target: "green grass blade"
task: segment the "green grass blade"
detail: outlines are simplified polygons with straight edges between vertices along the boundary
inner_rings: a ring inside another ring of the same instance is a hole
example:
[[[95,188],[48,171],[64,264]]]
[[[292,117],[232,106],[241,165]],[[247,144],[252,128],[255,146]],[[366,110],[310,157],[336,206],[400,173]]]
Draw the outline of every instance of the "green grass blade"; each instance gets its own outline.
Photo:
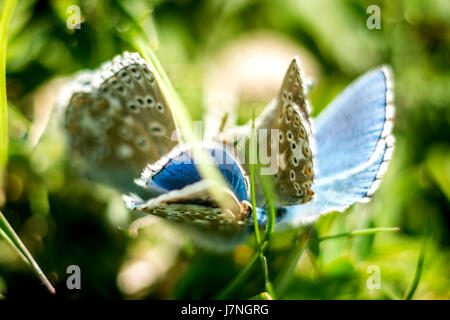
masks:
[[[290,255],[287,262],[282,269],[277,277],[275,281],[275,289],[278,296],[281,296],[284,292],[294,272],[295,268],[307,245],[309,239],[312,233],[314,226],[314,224],[309,227],[308,231],[304,234],[302,236],[297,242]]]
[[[272,181],[266,176],[260,176],[259,179],[262,188],[265,196],[268,216],[266,229],[265,232],[265,239],[266,241],[270,240],[272,233],[273,235],[275,224],[275,220],[276,212],[274,202],[273,200],[274,196],[273,192],[274,188]]]
[[[4,0],[0,18],[0,193],[3,193],[3,178],[8,156],[8,114],[7,116],[8,107],[6,87],[6,55],[8,32],[8,26],[16,6],[18,0]],[[3,194],[0,194],[0,204],[2,203]]]
[[[260,258],[260,254],[258,251],[252,258],[250,262],[247,264],[245,268],[241,270],[237,276],[217,295],[216,295],[214,299],[221,300],[229,298],[233,292],[235,292],[249,275]],[[262,254],[266,250],[268,246],[268,242],[262,244],[261,250]]]
[[[255,237],[257,248],[259,252],[259,256],[261,264],[264,274],[265,284],[265,288],[267,292],[271,295],[271,297],[275,298],[275,293],[273,289],[272,283],[270,281],[269,272],[266,258],[263,253],[261,249],[262,244],[259,229],[256,212],[256,203],[255,180],[255,173],[257,165],[257,146],[255,128],[255,113],[253,107],[252,112],[252,125],[251,129],[250,150],[250,173],[251,195],[251,199],[253,211],[252,210],[253,217]],[[266,225],[266,240],[268,239],[267,235],[268,233],[270,237],[271,232],[268,232],[269,228],[271,228],[273,232],[273,226],[269,227],[269,224],[273,224],[273,221],[273,220]],[[268,241],[263,242],[268,244]],[[270,201],[272,199],[266,198]],[[272,217],[268,219],[274,219]]]
[[[251,129],[250,148],[250,180],[251,202],[253,210],[252,215],[253,213],[253,218],[255,238],[258,250],[260,250],[261,246],[261,238],[257,219],[256,210],[256,205],[255,182],[256,158],[256,149],[255,124],[255,120],[254,107],[252,110],[252,125]]]
[[[371,228],[365,229],[355,230],[351,232],[337,234],[323,237],[319,238],[318,241],[324,241],[339,238],[346,237],[350,237],[361,236],[379,233],[382,232],[393,232],[400,231],[400,228],[396,227],[388,228],[381,227],[379,228]]]
[[[251,300],[274,300],[271,295],[267,292],[263,292],[250,298],[248,299]]]
[[[41,281],[53,295],[55,290],[37,263],[29,252],[13,229],[8,222],[2,213],[0,211],[0,234],[6,241],[17,253],[21,257],[23,261],[31,267]]]
[[[427,241],[427,236],[424,236],[420,250],[418,258],[415,272],[411,286],[407,293],[405,297],[405,300],[410,300],[412,299],[417,288],[419,284],[423,268],[424,261]]]
[[[6,87],[6,58],[7,40],[8,26],[16,6],[17,0],[4,0],[0,18],[0,192],[3,192],[3,178],[8,156],[8,105]],[[54,288],[45,276],[41,269],[8,222],[0,211],[0,236],[5,239],[8,244],[14,249],[24,262],[31,266],[33,270],[51,293],[55,293]]]

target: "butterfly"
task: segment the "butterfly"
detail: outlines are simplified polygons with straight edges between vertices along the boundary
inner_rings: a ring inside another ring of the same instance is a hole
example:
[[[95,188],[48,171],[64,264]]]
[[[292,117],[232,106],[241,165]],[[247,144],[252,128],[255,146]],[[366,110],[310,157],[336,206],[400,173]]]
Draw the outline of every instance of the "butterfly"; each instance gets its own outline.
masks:
[[[249,203],[248,161],[249,141],[252,130],[251,123],[219,133],[214,142],[203,143],[202,148],[225,179],[226,185],[219,187],[227,206],[219,205],[211,193],[213,182],[201,177],[191,147],[181,141],[172,113],[150,68],[138,54],[123,53],[97,70],[79,76],[66,111],[66,127],[72,147],[94,168],[97,175],[108,175],[110,183],[130,194],[123,197],[127,207],[132,210],[145,212],[173,222],[179,226],[227,240],[242,238],[252,227],[254,210],[258,224],[263,227],[267,220],[264,197],[259,196],[256,209]],[[387,66],[369,72],[353,82],[318,116],[313,126],[298,59],[294,59],[289,65],[278,94],[255,121],[255,132],[267,134],[267,154],[272,162],[258,168],[260,174],[274,164],[268,175],[273,179],[277,210],[277,229],[311,223],[322,215],[332,211],[343,211],[354,203],[367,201],[378,187],[392,155],[395,140],[391,134],[394,112],[391,73]],[[132,193],[128,183],[123,183],[124,176],[130,182],[136,171],[144,168],[136,184],[158,194],[144,199]],[[261,135],[257,134],[259,150],[262,143]],[[261,195],[261,187],[257,186],[257,192]]]
[[[135,187],[134,178],[138,176],[147,163],[156,161],[176,146],[181,138],[168,103],[147,64],[139,54],[125,52],[102,65],[98,70],[80,72],[66,88],[64,95],[67,102],[61,102],[64,106],[64,126],[67,133],[70,149],[84,160],[88,178],[108,184],[123,192],[128,192]]]
[[[259,150],[267,149],[265,157],[269,166],[275,165],[272,171],[278,206],[288,206],[307,202],[311,200],[314,194],[311,188],[314,180],[314,173],[311,147],[314,143],[310,116],[310,106],[306,96],[302,77],[297,59],[293,59],[287,70],[278,94],[255,121],[255,130],[259,138],[258,142]],[[249,141],[251,136],[252,125],[251,121],[246,125],[241,127],[233,128],[222,133],[217,137],[218,141],[223,141],[238,147],[235,151],[241,161],[245,164],[249,164],[250,145]],[[264,197],[258,187],[258,203],[262,204]],[[264,168],[261,168],[259,174],[264,174]],[[262,132],[268,136],[261,135]],[[249,170],[249,165],[245,168]]]

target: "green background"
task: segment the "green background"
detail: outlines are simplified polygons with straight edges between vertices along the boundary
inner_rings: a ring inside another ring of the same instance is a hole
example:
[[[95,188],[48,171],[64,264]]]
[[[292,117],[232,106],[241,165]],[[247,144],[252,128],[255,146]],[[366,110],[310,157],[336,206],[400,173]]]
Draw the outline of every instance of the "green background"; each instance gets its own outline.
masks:
[[[48,128],[35,146],[29,146],[38,136],[33,130],[37,123],[43,123],[53,104],[61,79],[85,68],[95,68],[104,61],[125,50],[133,50],[129,32],[138,25],[142,27],[164,68],[194,118],[201,119],[205,106],[205,81],[213,65],[220,68],[214,79],[227,88],[230,74],[246,66],[250,60],[243,55],[249,47],[263,56],[268,52],[296,51],[317,82],[310,96],[315,116],[351,81],[370,69],[385,63],[391,65],[394,74],[396,115],[395,124],[396,149],[388,171],[371,203],[356,205],[343,214],[333,213],[320,219],[285,291],[279,298],[290,299],[404,299],[412,285],[422,245],[425,257],[414,299],[448,299],[450,283],[449,265],[450,131],[450,89],[449,47],[450,1],[413,1],[293,1],[212,0],[208,1],[19,1],[10,26],[7,56],[7,88],[9,103],[9,155],[2,211],[56,288],[56,299],[108,299],[133,298],[146,299],[211,298],[224,288],[249,261],[254,252],[252,241],[224,254],[214,254],[196,247],[182,231],[173,229],[158,220],[134,236],[126,230],[134,216],[125,210],[118,192],[80,178],[58,131]],[[0,240],[0,298],[52,298],[39,281],[4,240]],[[267,255],[271,277],[275,278],[284,265],[296,238],[306,230],[301,229],[276,235]],[[241,123],[249,118],[252,104],[260,110],[269,100],[264,93],[252,92],[244,83],[238,92]],[[249,298],[264,291],[263,278],[259,265],[233,294],[231,298]],[[372,227],[399,227],[401,231],[317,241],[324,236]],[[68,290],[66,267],[73,264],[81,266],[82,290]],[[366,27],[367,7],[374,4],[381,8],[381,30],[371,30]],[[80,29],[69,30],[65,24],[70,15],[66,9],[73,4],[80,6],[83,19]],[[371,265],[380,271],[380,289],[368,289]],[[248,77],[257,81],[253,86],[270,86],[271,79]],[[234,62],[231,69],[223,67],[224,58]]]

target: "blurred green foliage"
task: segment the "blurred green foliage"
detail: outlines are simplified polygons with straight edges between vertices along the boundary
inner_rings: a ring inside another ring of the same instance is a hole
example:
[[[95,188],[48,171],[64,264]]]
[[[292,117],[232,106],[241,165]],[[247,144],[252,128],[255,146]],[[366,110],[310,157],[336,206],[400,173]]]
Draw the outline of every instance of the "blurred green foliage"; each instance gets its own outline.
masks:
[[[127,31],[136,23],[141,25],[163,66],[195,119],[200,119],[204,109],[204,78],[209,66],[230,43],[256,32],[279,36],[310,54],[316,66],[317,85],[310,95],[315,116],[352,80],[369,69],[381,64],[390,64],[394,71],[396,115],[395,125],[396,149],[390,167],[378,192],[370,204],[356,205],[344,214],[332,214],[322,217],[317,223],[308,245],[295,269],[293,277],[281,298],[296,299],[404,299],[413,281],[423,239],[427,237],[422,274],[413,299],[448,299],[450,284],[449,264],[450,132],[450,70],[449,66],[450,22],[450,3],[446,0],[418,1],[336,1],[330,0],[308,1],[232,0],[124,1],[44,1],[20,0],[10,27],[7,55],[7,82],[10,142],[6,182],[6,202],[1,209],[56,288],[56,299],[115,298],[169,299],[178,298],[211,298],[224,288],[254,255],[252,244],[243,244],[226,254],[214,254],[197,248],[182,231],[174,230],[157,219],[134,236],[127,231],[128,224],[135,216],[125,210],[118,194],[112,190],[82,179],[71,162],[62,137],[50,127],[35,146],[30,141],[36,138],[32,128],[53,105],[54,79],[87,68],[94,68],[104,61],[125,50],[132,50]],[[0,240],[0,297],[48,298],[49,294],[5,241]],[[305,229],[276,234],[267,254],[271,278],[275,278],[285,264],[294,242]],[[262,272],[256,267],[232,298],[247,298],[260,294],[264,287]],[[402,231],[318,241],[323,236],[371,227],[400,227]],[[72,264],[80,265],[82,273],[82,290],[66,289],[66,267]],[[373,3],[381,7],[381,30],[368,30],[366,8]],[[65,24],[70,15],[66,8],[74,4],[81,8],[82,22],[79,29],[69,30]],[[251,104],[261,108],[267,101],[243,97],[240,119],[247,120]],[[381,288],[370,290],[366,284],[371,275],[369,265],[380,269]],[[258,49],[262,54],[267,48],[262,45]]]

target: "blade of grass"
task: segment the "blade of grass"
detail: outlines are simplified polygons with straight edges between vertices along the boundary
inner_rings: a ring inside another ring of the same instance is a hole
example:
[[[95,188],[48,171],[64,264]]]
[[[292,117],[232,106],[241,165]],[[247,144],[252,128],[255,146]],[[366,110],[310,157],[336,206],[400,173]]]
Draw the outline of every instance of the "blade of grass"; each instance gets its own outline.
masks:
[[[55,294],[55,290],[37,263],[29,252],[13,229],[8,222],[1,211],[0,213],[0,234],[6,241],[17,253],[21,257],[23,261],[31,267],[38,277],[42,283],[46,286],[50,293]]]
[[[417,288],[419,284],[423,268],[424,261],[427,241],[427,235],[425,235],[422,242],[418,258],[415,272],[411,286],[407,293],[405,297],[405,300],[410,300],[412,299]]]
[[[255,179],[255,174],[257,162],[257,158],[256,154],[257,150],[255,128],[255,111],[252,107],[252,124],[251,128],[250,151],[250,173],[251,195],[251,199],[253,211],[252,210],[256,245],[259,252],[259,256],[261,264],[264,274],[265,284],[265,288],[267,292],[272,296],[270,297],[276,298],[274,290],[270,280],[267,262],[267,260],[263,253],[261,249],[262,245],[261,241],[261,237],[259,231],[259,227],[257,219],[256,208],[256,202]],[[269,221],[266,227],[266,235],[270,233],[268,231],[269,225]],[[264,242],[268,244],[267,240]]]
[[[345,237],[349,237],[362,236],[371,234],[375,234],[381,232],[393,232],[400,231],[400,228],[396,227],[388,228],[379,227],[381,228],[369,228],[365,229],[355,230],[351,232],[337,234],[323,237],[319,238],[318,241],[324,241],[332,239],[340,238]]]
[[[273,227],[275,216],[275,210],[270,197],[271,192],[265,192],[266,198],[270,201],[269,208],[270,208],[266,230],[266,241],[261,243],[261,238],[255,209],[252,213],[254,225],[255,239],[258,251],[247,265],[214,299],[224,299],[230,296],[241,284],[248,277],[250,272],[258,260],[260,260],[264,271],[266,292],[270,299],[275,299],[275,292],[269,278],[267,263],[264,253],[269,244],[268,240],[273,231]],[[255,121],[254,108],[252,111],[252,126],[250,144],[250,183],[251,191],[250,189],[252,207],[256,208],[255,182],[256,160],[256,150]],[[270,189],[265,188],[266,191]]]
[[[6,54],[7,44],[8,26],[16,6],[18,0],[4,0],[0,18],[0,193],[3,189],[3,178],[8,156],[8,107],[6,87]],[[42,271],[39,266],[1,212],[0,213],[0,236],[5,239],[8,244],[13,248],[25,263],[29,265],[51,293],[54,294],[55,290]]]
[[[275,281],[275,289],[278,296],[281,296],[284,292],[294,272],[295,268],[305,249],[314,227],[313,223],[309,228],[307,232],[302,235],[302,236],[297,242],[289,257],[287,262],[282,269],[277,277]]]
[[[269,241],[274,231],[275,224],[275,220],[276,212],[273,200],[273,192],[274,188],[272,182],[268,177],[259,175],[260,184],[263,190],[265,196],[266,202],[267,212],[268,216],[266,229],[265,232],[265,241]]]
[[[253,216],[254,230],[256,244],[259,251],[261,247],[261,238],[257,219],[256,208],[255,180],[256,160],[256,152],[255,129],[255,121],[254,108],[252,108],[252,125],[251,129],[250,150],[250,180],[251,202],[253,210],[252,212]]]
[[[8,108],[6,86],[6,55],[8,31],[8,26],[16,6],[18,0],[4,0],[0,18],[0,192],[3,192],[3,178],[8,156],[8,116],[7,114]],[[2,198],[1,194],[0,198]]]
[[[260,259],[260,254],[258,251],[252,258],[245,268],[241,270],[235,278],[220,292],[213,299],[220,300],[227,299],[234,292],[239,288],[244,281],[250,274],[251,271],[256,264]],[[261,248],[261,252],[264,252],[268,246],[268,244],[266,241]]]
[[[274,300],[268,292],[263,292],[250,298],[248,299],[251,300]]]

